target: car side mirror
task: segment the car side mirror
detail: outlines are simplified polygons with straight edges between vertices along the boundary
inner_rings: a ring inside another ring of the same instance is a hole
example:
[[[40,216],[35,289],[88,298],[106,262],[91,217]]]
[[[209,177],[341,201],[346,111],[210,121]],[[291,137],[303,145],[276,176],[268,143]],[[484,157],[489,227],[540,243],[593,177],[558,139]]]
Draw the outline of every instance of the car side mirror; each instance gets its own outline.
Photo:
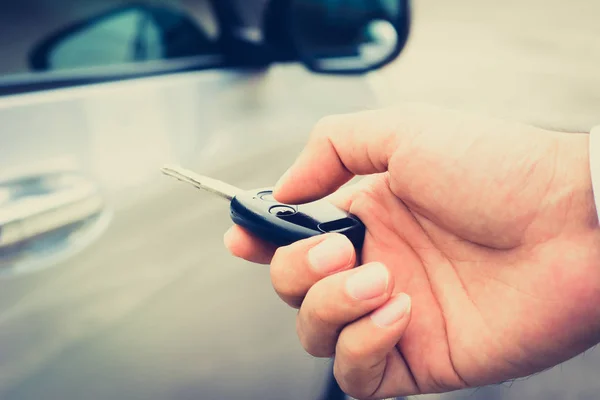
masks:
[[[341,74],[366,72],[379,68],[393,60],[400,54],[408,38],[410,22],[409,0],[292,0],[290,7],[290,29],[299,59],[313,72]]]

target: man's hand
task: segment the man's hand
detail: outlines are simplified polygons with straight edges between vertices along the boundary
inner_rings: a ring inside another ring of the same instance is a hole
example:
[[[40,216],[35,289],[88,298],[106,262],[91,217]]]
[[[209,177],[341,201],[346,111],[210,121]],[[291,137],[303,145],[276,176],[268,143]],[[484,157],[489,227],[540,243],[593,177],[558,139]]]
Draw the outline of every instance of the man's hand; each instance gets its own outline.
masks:
[[[357,255],[347,238],[334,234],[311,238],[276,250],[235,226],[224,237],[232,254],[254,262],[271,263],[272,282],[281,299],[298,309],[297,328],[301,343],[310,354],[319,357],[335,356],[335,375],[344,392],[361,399],[447,391],[490,384],[535,373],[574,356],[600,341],[600,238],[590,179],[587,135],[561,133],[417,106],[407,106],[326,118],[317,125],[304,151],[278,185],[274,195],[280,202],[300,203],[328,196],[331,201],[357,215],[366,224],[367,232],[362,252]],[[368,175],[358,185],[341,187],[355,175]]]

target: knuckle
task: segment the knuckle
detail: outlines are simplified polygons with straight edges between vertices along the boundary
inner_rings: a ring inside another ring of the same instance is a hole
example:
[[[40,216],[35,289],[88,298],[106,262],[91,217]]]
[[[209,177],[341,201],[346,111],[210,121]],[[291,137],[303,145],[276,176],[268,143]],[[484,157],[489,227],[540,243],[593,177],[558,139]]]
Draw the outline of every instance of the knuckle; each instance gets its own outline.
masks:
[[[327,328],[334,324],[331,309],[329,302],[324,299],[322,293],[328,293],[324,284],[324,280],[321,280],[312,287],[307,294],[305,301],[305,312],[307,323],[320,329]]]
[[[360,385],[357,384],[356,380],[352,379],[352,378],[348,372],[348,369],[343,366],[343,364],[336,359],[334,363],[333,373],[337,383],[340,389],[347,395],[353,398],[358,399],[366,399],[365,394],[361,389]]]
[[[322,139],[328,136],[332,130],[337,128],[344,120],[344,115],[330,115],[320,118],[315,125],[311,133],[311,139],[316,140]]]
[[[291,307],[295,308],[299,308],[302,304],[303,300],[303,295],[299,294],[299,290],[290,283],[281,283],[277,285],[273,283],[273,286],[279,298]]]
[[[357,340],[351,340],[342,332],[338,341],[338,347],[337,352],[347,365],[352,365],[359,364],[361,360],[365,358],[365,351],[363,341]]]
[[[308,303],[308,307],[306,307],[306,323],[318,328],[321,329],[330,325],[331,324],[330,319],[329,313],[325,307],[321,306],[314,306],[312,301]]]
[[[307,334],[307,330],[302,319],[297,316],[296,323],[296,330],[299,341],[301,345],[308,354],[314,357],[322,358],[329,357],[333,356],[333,349],[330,347],[324,345],[326,341]]]
[[[304,336],[305,340],[300,340],[300,342],[305,351],[311,356],[317,358],[323,358],[330,357],[332,353],[324,351],[319,345],[310,340],[309,340],[305,337]]]
[[[334,354],[339,332],[332,320],[331,312],[324,302],[320,301],[320,295],[313,288],[308,293],[303,303],[297,318],[297,331],[303,348],[311,355],[315,357],[330,357]]]

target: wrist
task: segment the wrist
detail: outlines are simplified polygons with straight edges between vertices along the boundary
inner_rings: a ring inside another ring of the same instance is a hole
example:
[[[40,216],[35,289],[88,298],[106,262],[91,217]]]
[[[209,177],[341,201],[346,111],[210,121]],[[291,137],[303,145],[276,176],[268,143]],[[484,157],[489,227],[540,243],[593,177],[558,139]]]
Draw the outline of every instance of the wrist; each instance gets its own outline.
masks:
[[[558,151],[557,149],[555,180],[553,189],[564,202],[565,222],[565,226],[578,231],[599,231],[598,214],[595,201],[590,164],[590,135],[586,133],[557,133]],[[600,192],[595,194],[600,197]]]
[[[600,191],[598,187],[594,193],[593,176],[593,167],[590,162],[590,151],[594,145],[590,146],[590,135],[585,133],[569,134],[562,133],[560,139],[560,154],[557,161],[557,170],[560,174],[562,182],[558,183],[564,185],[569,193],[565,214],[569,222],[568,228],[563,230],[563,243],[555,245],[555,250],[562,254],[564,265],[572,279],[568,279],[564,289],[570,296],[576,299],[577,309],[574,313],[582,316],[583,326],[582,335],[578,343],[582,348],[600,343],[600,309],[597,305],[600,300],[600,226],[595,198],[600,198]],[[597,156],[593,154],[592,159]]]

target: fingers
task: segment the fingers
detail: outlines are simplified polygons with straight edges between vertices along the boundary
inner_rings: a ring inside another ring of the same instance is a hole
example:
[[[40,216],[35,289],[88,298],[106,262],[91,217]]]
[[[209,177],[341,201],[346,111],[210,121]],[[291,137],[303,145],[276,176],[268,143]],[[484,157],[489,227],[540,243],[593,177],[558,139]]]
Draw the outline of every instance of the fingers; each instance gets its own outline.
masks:
[[[296,242],[288,246],[278,248],[271,262],[271,278],[273,286],[282,300],[293,307],[299,307],[309,289],[317,282],[325,277],[337,272],[353,268],[356,263],[356,252],[350,240],[344,235],[332,233],[311,238]]]
[[[234,225],[224,234],[224,243],[231,254],[235,256],[257,264],[269,264],[276,250],[276,246],[261,240],[251,234],[238,225]]]
[[[335,352],[334,373],[338,383],[344,392],[353,397],[362,399],[373,398],[384,398],[401,395],[418,394],[418,388],[413,379],[410,371],[396,348],[409,323],[410,318],[411,300],[407,294],[398,294],[390,299],[383,305],[369,315],[365,316],[344,328],[339,336]],[[386,371],[394,371],[392,376],[386,375]]]
[[[378,110],[324,118],[315,127],[308,143],[295,162],[277,184],[274,193],[277,200],[286,203],[301,203],[324,197],[333,192],[356,175],[364,175],[387,171],[389,159],[395,148],[397,136],[387,119],[383,116],[382,111]]]
[[[360,318],[381,306],[390,298],[393,288],[393,281],[387,268],[382,263],[369,263],[351,270],[338,273],[318,281],[308,292],[297,317],[297,328],[300,341],[307,352],[315,357],[330,357],[334,352],[339,334],[346,325]]]

